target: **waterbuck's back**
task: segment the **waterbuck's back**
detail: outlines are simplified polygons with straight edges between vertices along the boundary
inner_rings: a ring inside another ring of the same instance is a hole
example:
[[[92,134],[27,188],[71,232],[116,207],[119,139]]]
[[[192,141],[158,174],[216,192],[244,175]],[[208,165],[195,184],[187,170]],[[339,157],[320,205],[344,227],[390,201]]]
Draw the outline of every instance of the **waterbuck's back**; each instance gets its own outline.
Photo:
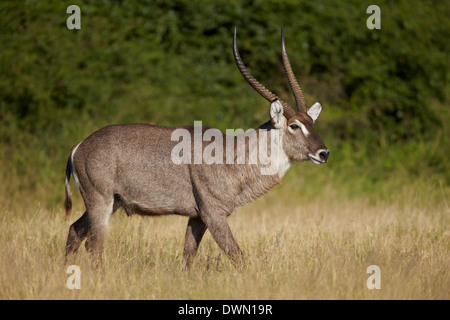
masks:
[[[179,214],[192,216],[196,214],[196,208],[188,166],[174,164],[171,160],[171,150],[177,142],[171,141],[171,135],[173,128],[162,127],[145,124],[129,124],[127,125],[113,125],[102,128],[91,135],[74,148],[72,154],[74,173],[78,178],[81,192],[85,201],[89,201],[89,197],[93,194],[99,193],[104,196],[113,195],[117,204],[123,206],[128,214],[136,213],[145,214]]]
[[[124,208],[128,214],[136,213],[152,215],[177,214],[197,217],[199,210],[199,199],[209,199],[210,205],[230,213],[236,208],[252,201],[269,191],[272,187],[280,182],[277,174],[268,176],[261,175],[260,168],[258,164],[248,164],[249,143],[244,145],[245,163],[238,163],[237,137],[226,135],[217,129],[202,126],[200,130],[194,126],[176,127],[164,127],[145,124],[130,124],[126,125],[111,125],[98,130],[75,147],[72,152],[75,181],[79,180],[80,190],[85,201],[98,201],[96,193],[107,199],[114,197],[115,206]],[[198,162],[198,153],[202,162],[203,151],[213,142],[194,139],[199,130],[202,136],[207,129],[212,129],[221,136],[223,154],[220,163],[207,164]],[[189,134],[190,154],[188,163],[174,163],[173,150],[178,143],[177,139],[171,140],[173,131],[178,129],[184,130]],[[226,163],[226,142],[231,139],[233,147],[233,163]]]

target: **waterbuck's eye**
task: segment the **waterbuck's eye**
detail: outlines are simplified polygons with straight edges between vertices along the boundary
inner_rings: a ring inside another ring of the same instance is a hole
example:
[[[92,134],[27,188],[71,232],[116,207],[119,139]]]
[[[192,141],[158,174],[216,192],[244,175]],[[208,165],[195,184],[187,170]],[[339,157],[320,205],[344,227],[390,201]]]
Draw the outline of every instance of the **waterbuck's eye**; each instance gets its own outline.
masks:
[[[307,137],[309,134],[309,132],[304,124],[297,120],[295,120],[295,123],[291,124],[289,127],[290,130],[292,130],[292,133],[299,128],[300,128],[305,137]]]

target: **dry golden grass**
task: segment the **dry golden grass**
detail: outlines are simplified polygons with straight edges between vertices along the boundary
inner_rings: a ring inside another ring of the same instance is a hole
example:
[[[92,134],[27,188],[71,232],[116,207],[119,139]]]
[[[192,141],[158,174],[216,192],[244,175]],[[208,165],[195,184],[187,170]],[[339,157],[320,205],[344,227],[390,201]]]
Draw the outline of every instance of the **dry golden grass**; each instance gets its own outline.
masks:
[[[193,269],[189,272],[183,271],[182,251],[187,218],[174,216],[156,218],[135,216],[129,219],[121,210],[112,217],[105,248],[103,269],[92,269],[83,246],[73,264],[81,266],[81,290],[69,290],[66,286],[67,275],[63,257],[64,246],[69,225],[82,214],[81,200],[77,199],[71,221],[64,221],[63,209],[53,212],[39,207],[33,213],[20,213],[7,210],[0,212],[0,299],[449,299],[450,278],[449,269],[449,209],[445,199],[438,204],[421,198],[423,190],[414,190],[413,186],[405,189],[393,203],[370,203],[363,198],[343,199],[330,189],[324,188],[322,200],[301,201],[283,194],[283,185],[260,200],[237,211],[230,219],[231,227],[247,259],[247,267],[241,271],[235,270],[207,232],[201,245]],[[381,270],[381,290],[369,290],[365,284],[369,275],[365,272],[369,265],[378,265]]]

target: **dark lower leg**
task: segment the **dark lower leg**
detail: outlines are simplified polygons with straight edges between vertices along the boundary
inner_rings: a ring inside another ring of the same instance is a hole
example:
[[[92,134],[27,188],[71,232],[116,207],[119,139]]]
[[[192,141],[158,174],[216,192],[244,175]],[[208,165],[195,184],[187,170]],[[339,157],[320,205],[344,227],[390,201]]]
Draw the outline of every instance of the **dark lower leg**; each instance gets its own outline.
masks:
[[[96,227],[95,229],[91,229],[87,237],[85,245],[86,249],[95,265],[101,265],[102,263],[103,246],[106,234],[106,226],[104,227]]]
[[[186,266],[186,269],[189,269],[196,254],[198,249],[199,244],[206,230],[206,225],[202,220],[195,218],[190,218],[187,226],[185,238],[184,254],[184,258]]]
[[[205,222],[211,234],[219,246],[227,255],[231,259],[235,265],[243,265],[244,261],[244,256],[242,252],[234,238],[225,216],[219,215],[207,218]]]
[[[79,219],[70,226],[69,232],[66,244],[65,251],[66,259],[69,254],[76,253],[81,243],[86,237],[89,230],[89,223],[87,210]]]

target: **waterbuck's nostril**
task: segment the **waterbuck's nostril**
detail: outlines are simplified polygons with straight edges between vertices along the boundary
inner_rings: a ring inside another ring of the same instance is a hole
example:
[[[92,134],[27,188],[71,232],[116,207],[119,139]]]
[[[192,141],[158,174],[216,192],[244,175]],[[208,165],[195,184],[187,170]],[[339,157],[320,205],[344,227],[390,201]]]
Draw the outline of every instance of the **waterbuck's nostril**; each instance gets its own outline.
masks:
[[[319,154],[319,156],[325,160],[326,162],[328,158],[330,153],[329,151],[321,151]]]

